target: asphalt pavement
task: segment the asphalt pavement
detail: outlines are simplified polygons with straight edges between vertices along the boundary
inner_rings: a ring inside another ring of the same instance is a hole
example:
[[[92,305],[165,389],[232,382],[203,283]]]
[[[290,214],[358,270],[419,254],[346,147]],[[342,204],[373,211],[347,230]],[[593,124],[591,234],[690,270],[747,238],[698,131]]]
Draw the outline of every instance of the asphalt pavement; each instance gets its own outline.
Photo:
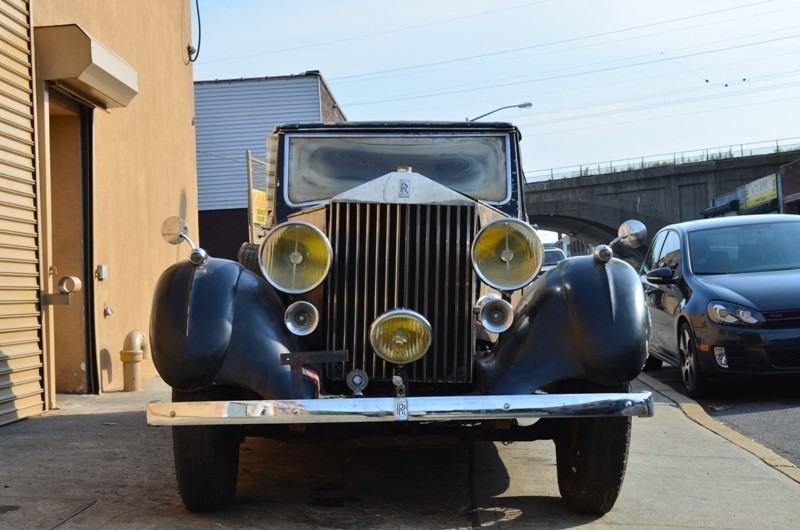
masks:
[[[573,514],[561,505],[555,479],[554,451],[550,442],[505,445],[481,443],[465,448],[408,451],[401,453],[371,452],[351,447],[292,445],[248,440],[243,447],[239,499],[228,511],[210,515],[191,514],[182,507],[175,484],[169,428],[146,426],[145,411],[147,401],[169,399],[169,389],[158,379],[145,380],[143,392],[109,393],[99,396],[58,395],[59,410],[0,427],[0,529],[128,528],[564,528],[690,528],[735,529],[794,528],[800,518],[800,470],[789,461],[709,417],[697,403],[644,373],[634,384],[635,390],[654,390],[657,408],[654,418],[635,418],[628,472],[617,504],[606,516],[595,518]]]

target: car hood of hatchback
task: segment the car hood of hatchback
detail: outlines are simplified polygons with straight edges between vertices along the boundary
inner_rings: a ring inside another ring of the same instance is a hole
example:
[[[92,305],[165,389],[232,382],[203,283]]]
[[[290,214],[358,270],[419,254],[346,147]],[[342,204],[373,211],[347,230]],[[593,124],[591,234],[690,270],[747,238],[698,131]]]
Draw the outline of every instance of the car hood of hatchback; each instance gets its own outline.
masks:
[[[789,270],[751,273],[696,276],[697,281],[713,293],[712,298],[738,303],[760,310],[800,309],[800,269]]]

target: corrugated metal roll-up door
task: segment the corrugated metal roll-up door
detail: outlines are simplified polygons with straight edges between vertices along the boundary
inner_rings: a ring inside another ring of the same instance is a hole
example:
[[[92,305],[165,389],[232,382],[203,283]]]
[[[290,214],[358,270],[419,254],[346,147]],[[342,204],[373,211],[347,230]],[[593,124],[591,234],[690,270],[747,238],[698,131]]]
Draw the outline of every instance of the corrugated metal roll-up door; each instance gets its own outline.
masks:
[[[39,303],[39,240],[37,230],[37,204],[34,156],[33,96],[30,13],[29,3],[21,0],[0,0],[0,424],[42,412],[44,408],[43,357],[41,345],[41,313]]]

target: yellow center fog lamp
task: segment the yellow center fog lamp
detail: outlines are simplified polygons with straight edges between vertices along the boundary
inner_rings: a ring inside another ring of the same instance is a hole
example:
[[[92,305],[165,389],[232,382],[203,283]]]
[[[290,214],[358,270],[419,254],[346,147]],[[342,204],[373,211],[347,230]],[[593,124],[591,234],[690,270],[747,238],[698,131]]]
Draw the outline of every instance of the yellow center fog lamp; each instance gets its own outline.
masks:
[[[473,241],[471,256],[473,267],[480,278],[487,284],[501,291],[511,291],[522,288],[535,278],[541,267],[543,256],[543,246],[535,230],[528,224],[520,220],[508,218],[494,221],[482,228]]]
[[[396,364],[405,364],[413,362],[421,358],[429,348],[432,340],[431,326],[424,316],[414,311],[403,309],[396,309],[380,315],[372,324],[370,330],[370,342],[376,354],[387,361]]]
[[[266,279],[276,288],[287,293],[304,293],[318,286],[325,278],[330,268],[332,256],[331,246],[325,235],[313,225],[303,222],[288,222],[279,225],[270,231],[261,245],[259,256],[259,265]]]

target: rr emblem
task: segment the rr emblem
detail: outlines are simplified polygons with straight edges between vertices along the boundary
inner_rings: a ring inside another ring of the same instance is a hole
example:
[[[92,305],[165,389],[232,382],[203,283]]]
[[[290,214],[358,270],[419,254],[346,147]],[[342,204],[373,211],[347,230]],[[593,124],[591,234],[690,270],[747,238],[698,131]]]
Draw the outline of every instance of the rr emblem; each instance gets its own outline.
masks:
[[[399,189],[398,198],[410,198],[410,179],[401,178],[399,182]]]
[[[399,421],[408,421],[408,403],[407,399],[403,398],[397,398],[395,401],[395,419]]]

